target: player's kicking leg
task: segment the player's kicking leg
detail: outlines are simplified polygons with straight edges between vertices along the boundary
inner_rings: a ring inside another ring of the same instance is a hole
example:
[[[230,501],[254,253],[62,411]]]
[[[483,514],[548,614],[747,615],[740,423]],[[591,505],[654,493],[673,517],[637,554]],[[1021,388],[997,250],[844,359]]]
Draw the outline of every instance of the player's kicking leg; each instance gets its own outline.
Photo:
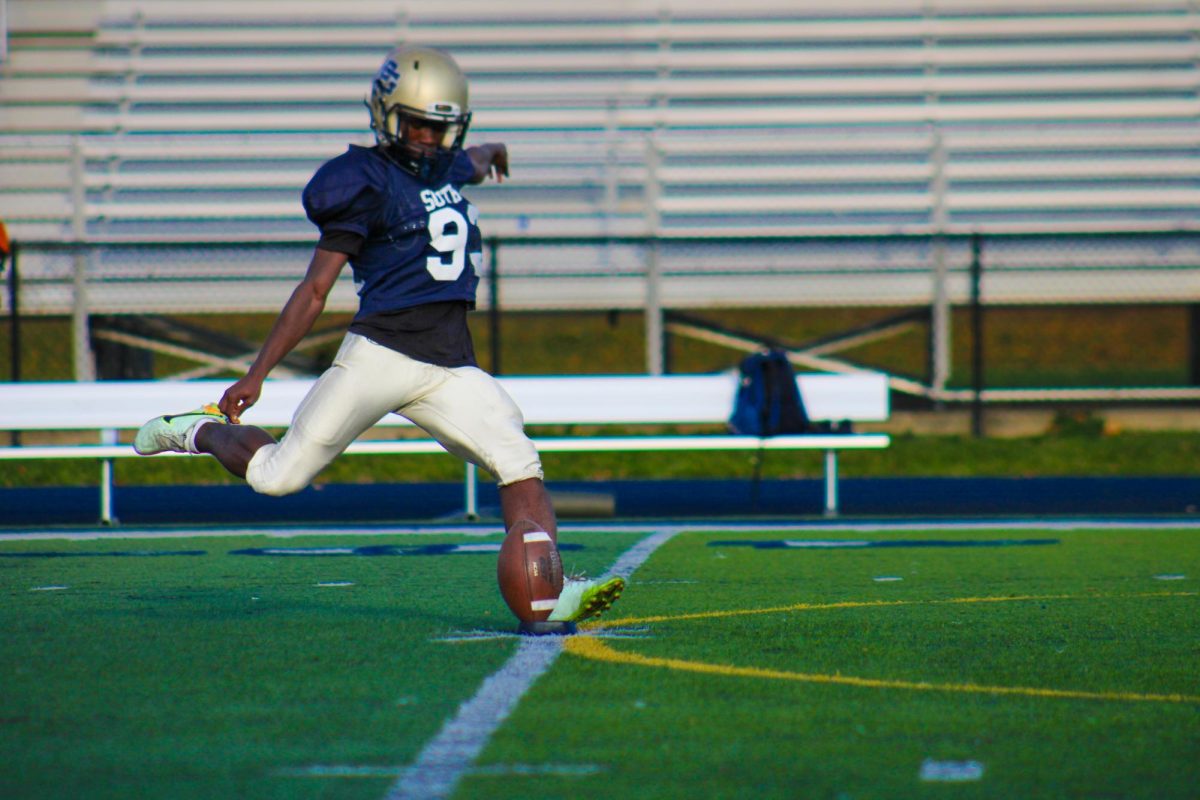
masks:
[[[245,479],[248,464],[260,447],[276,442],[272,436],[260,428],[247,425],[231,425],[215,404],[207,404],[199,409],[183,413],[157,417],[144,424],[135,436],[133,447],[140,455],[153,455],[167,451],[194,454],[207,453],[213,455],[230,473]]]

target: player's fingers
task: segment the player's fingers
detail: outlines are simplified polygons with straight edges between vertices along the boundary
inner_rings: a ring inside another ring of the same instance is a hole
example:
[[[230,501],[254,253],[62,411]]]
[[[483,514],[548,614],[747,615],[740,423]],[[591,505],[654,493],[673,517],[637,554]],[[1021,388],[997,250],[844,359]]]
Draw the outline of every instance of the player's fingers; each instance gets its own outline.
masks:
[[[507,177],[509,174],[509,166],[507,148],[502,144],[496,146],[493,152],[491,166],[493,174],[497,181],[501,180],[501,176]]]
[[[254,405],[257,399],[257,395],[247,392],[245,392],[237,397],[237,404],[234,410],[234,416],[230,419],[236,423],[240,422],[240,414],[245,412],[249,408]]]
[[[238,412],[237,401],[232,398],[231,390],[226,390],[218,404],[219,409],[231,422],[238,423]]]
[[[227,389],[218,405],[222,413],[232,422],[236,424],[240,422],[240,414],[254,404],[256,398],[251,393],[236,384]]]

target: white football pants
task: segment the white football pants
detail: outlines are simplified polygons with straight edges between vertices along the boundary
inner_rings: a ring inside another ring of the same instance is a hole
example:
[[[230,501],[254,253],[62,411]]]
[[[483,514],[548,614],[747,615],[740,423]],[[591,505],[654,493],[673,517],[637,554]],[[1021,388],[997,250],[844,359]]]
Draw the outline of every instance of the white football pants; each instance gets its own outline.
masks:
[[[516,404],[491,375],[475,367],[446,368],[417,361],[356,334],[348,332],[330,368],[320,376],[295,413],[292,424],[280,442],[259,449],[248,465],[246,480],[256,492],[278,496],[300,491],[353,441],[389,413],[399,413],[427,432],[450,452],[491,472],[502,486],[543,475],[538,453],[524,431],[524,419]]]

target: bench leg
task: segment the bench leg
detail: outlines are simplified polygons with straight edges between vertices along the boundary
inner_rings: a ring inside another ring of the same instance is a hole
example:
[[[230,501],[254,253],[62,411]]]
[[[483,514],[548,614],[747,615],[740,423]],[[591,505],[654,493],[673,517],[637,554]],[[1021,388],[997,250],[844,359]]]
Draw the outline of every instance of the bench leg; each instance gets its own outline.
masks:
[[[101,459],[99,523],[108,526],[114,524],[113,513],[113,463],[111,459]]]
[[[825,498],[824,513],[826,517],[838,516],[838,475],[837,454],[836,450],[825,450]]]
[[[467,462],[465,468],[465,475],[464,484],[465,494],[464,507],[466,520],[475,521],[479,519],[477,493],[477,469],[474,464]]]
[[[113,495],[114,491],[113,474],[113,459],[102,459],[101,464],[100,489],[100,525],[109,526],[116,524],[113,513]],[[117,444],[118,436],[116,429],[105,429],[100,432],[100,443],[108,445]]]

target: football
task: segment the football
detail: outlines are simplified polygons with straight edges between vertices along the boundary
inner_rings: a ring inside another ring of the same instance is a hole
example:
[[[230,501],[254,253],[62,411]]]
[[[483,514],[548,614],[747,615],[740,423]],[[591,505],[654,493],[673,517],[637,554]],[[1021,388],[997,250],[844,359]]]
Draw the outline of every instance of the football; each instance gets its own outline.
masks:
[[[560,556],[552,537],[533,523],[526,520],[515,524],[506,536],[500,550],[497,565],[497,577],[501,595],[516,617],[524,623],[545,621],[552,611],[563,586],[563,570]]]

